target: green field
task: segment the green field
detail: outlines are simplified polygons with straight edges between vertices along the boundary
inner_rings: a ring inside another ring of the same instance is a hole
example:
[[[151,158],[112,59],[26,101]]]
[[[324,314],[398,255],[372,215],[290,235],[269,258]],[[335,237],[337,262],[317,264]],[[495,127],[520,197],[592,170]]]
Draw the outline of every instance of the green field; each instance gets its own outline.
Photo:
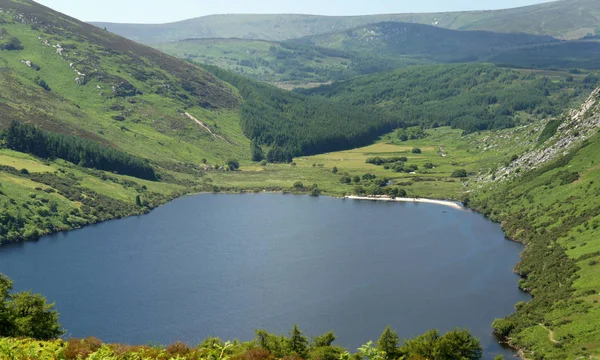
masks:
[[[532,125],[522,128],[480,133],[462,136],[462,130],[454,130],[447,127],[428,130],[424,139],[401,142],[395,132],[382,137],[376,144],[361,148],[294,159],[295,166],[287,164],[270,164],[263,166],[256,164],[243,164],[241,171],[231,172],[208,172],[202,181],[225,188],[248,191],[272,190],[283,191],[296,191],[293,186],[295,182],[300,181],[308,191],[313,184],[317,184],[324,194],[339,196],[352,194],[356,185],[370,186],[371,184],[353,183],[349,185],[340,183],[340,178],[346,175],[353,177],[357,175],[371,174],[391,180],[395,186],[404,189],[410,196],[431,198],[460,200],[465,190],[465,182],[451,177],[453,172],[458,169],[464,169],[474,176],[486,174],[493,168],[506,161],[514,154],[535,146],[534,139],[540,130],[539,126]],[[414,174],[400,174],[376,165],[365,163],[367,159],[375,156],[386,157],[406,156],[408,160],[407,165],[416,164],[420,169]],[[514,135],[521,132],[533,134],[525,140]],[[429,171],[424,168],[425,163],[433,163],[435,167]],[[422,154],[412,154],[414,148],[422,149]],[[335,166],[338,170],[337,174],[331,173]],[[440,148],[445,156],[441,155]]]

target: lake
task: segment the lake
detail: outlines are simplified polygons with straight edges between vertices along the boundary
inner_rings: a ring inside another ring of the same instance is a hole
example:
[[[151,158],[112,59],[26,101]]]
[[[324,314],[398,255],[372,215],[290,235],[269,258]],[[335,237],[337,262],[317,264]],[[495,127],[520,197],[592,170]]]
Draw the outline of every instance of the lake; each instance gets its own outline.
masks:
[[[56,304],[69,337],[95,336],[105,341],[135,344],[160,343],[165,344],[180,340],[194,346],[210,335],[228,339],[252,340],[255,329],[262,328],[278,333],[288,332],[296,322],[311,337],[333,329],[338,337],[336,343],[353,350],[370,340],[376,340],[387,324],[396,329],[401,339],[419,335],[432,327],[444,332],[457,327],[467,327],[482,340],[487,359],[499,354],[512,355],[511,351],[498,345],[490,326],[494,318],[509,315],[518,301],[529,299],[517,289],[518,276],[512,272],[523,246],[506,240],[500,226],[469,210],[459,210],[433,204],[395,203],[273,194],[234,195],[206,195],[179,198],[147,215],[108,222],[65,233],[51,235],[34,242],[0,246],[0,271],[13,279],[17,290],[30,290],[41,293]]]

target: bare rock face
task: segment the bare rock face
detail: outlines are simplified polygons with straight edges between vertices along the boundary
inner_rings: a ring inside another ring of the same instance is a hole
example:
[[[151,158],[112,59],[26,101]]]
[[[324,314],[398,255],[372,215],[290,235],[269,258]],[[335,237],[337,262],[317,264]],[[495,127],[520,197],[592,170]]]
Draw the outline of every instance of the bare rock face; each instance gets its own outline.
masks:
[[[570,111],[554,136],[546,142],[547,145],[530,151],[524,154],[509,165],[498,169],[495,173],[480,179],[484,181],[502,180],[514,178],[524,171],[532,170],[540,167],[546,163],[560,156],[566,155],[571,149],[580,144],[598,132],[600,128],[600,88],[594,90],[581,107]]]

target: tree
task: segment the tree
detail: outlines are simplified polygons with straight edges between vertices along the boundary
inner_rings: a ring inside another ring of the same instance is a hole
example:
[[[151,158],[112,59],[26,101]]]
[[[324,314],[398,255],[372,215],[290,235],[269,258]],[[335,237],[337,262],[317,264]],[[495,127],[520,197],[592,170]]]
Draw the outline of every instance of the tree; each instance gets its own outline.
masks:
[[[263,160],[264,156],[263,150],[262,149],[256,141],[253,141],[251,145],[251,153],[252,161],[259,162]]]
[[[365,174],[362,176],[362,180],[367,181],[376,179],[376,176],[372,174]]]
[[[353,182],[357,184],[360,183],[361,179],[360,176],[357,175],[353,177]]]
[[[13,325],[13,335],[33,338],[43,340],[55,339],[64,333],[60,327],[58,320],[58,314],[54,309],[54,304],[47,304],[46,299],[41,295],[28,292],[22,292],[14,295],[9,303],[9,312],[11,313]]]
[[[358,353],[361,357],[365,357],[369,360],[385,360],[385,353],[376,347],[373,346],[373,342],[369,341],[368,343],[362,346],[358,349]]]
[[[304,187],[303,183],[299,181],[298,181],[293,184],[293,185],[294,188],[299,189],[303,189]]]
[[[354,194],[360,196],[365,194],[365,189],[361,186],[356,186],[353,191]]]
[[[436,359],[436,346],[440,336],[437,330],[431,330],[416,338],[409,340],[404,343],[400,349],[401,354],[408,358],[420,356],[426,359]]]
[[[302,357],[305,358],[308,348],[308,340],[306,336],[302,332],[296,324],[295,324],[291,332],[290,331],[290,336],[289,340],[290,348],[293,352]]]
[[[8,277],[0,274],[0,337],[28,337],[41,340],[47,340],[56,338],[64,333],[60,326],[58,319],[59,315],[54,309],[54,304],[47,304],[46,299],[41,295],[28,292],[22,292],[14,294],[10,294],[13,283]]]
[[[436,359],[445,360],[461,359],[462,360],[478,360],[482,358],[483,350],[478,339],[471,334],[468,330],[460,330],[456,329],[447,333],[440,338],[437,345]]]
[[[331,346],[334,341],[335,341],[336,337],[333,331],[331,331],[319,336],[315,337],[314,341],[313,342],[313,347],[322,347]]]
[[[332,170],[333,175],[334,174],[337,174],[338,172],[338,168],[334,166]]]
[[[9,310],[6,305],[10,298],[10,291],[13,285],[12,281],[7,277],[1,274],[0,275],[0,336],[9,336],[12,331],[11,318]]]
[[[468,177],[468,174],[466,170],[464,169],[458,169],[460,170],[456,170],[452,173],[452,177],[455,178],[464,178]]]
[[[413,150],[412,148],[412,153],[415,154],[421,154],[422,152],[422,150],[418,148],[414,148]]]
[[[139,195],[136,195],[135,202],[136,202],[136,206],[141,207],[142,205],[141,199]]]
[[[234,159],[229,159],[227,162],[227,164],[229,168],[231,171],[235,171],[235,170],[239,169],[240,165],[238,161]]]
[[[377,348],[385,353],[385,360],[394,360],[399,356],[398,352],[399,338],[396,332],[389,326],[387,326],[381,335],[377,343]]]
[[[427,163],[426,163],[423,165],[425,169],[433,169],[435,167],[433,163],[429,162]]]

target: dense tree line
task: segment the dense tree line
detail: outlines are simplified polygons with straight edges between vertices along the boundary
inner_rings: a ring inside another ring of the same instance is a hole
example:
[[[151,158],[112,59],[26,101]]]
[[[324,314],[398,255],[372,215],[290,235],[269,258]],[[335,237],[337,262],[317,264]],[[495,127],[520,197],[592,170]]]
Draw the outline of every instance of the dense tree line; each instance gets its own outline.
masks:
[[[332,331],[316,337],[311,342],[295,324],[288,336],[272,334],[264,330],[257,330],[255,342],[258,346],[276,358],[297,357],[304,359],[342,360],[358,359],[379,360],[414,359],[446,360],[448,359],[477,360],[482,358],[483,352],[479,340],[466,330],[454,330],[442,335],[436,330],[431,330],[420,336],[400,343],[397,333],[388,326],[381,335],[376,344],[371,341],[360,347],[357,353],[352,355],[346,350],[332,344],[337,338]]]
[[[415,67],[367,76],[318,88],[297,90],[301,93],[357,106],[379,106],[395,116],[403,127],[410,126],[434,127],[447,125],[470,132],[482,130],[508,128],[516,125],[515,115],[520,112],[536,117],[554,116],[562,113],[571,101],[585,93],[596,85],[596,79],[590,75],[581,80],[566,76],[562,78],[550,78],[530,72],[524,72],[483,64],[463,64],[461,65],[441,65],[422,67]]]
[[[29,153],[42,158],[59,158],[84,167],[114,172],[150,180],[156,180],[156,175],[153,169],[146,161],[117,150],[105,147],[95,142],[81,138],[43,131],[34,126],[13,121],[10,125],[1,135],[9,149],[21,152]]]
[[[272,86],[253,81],[216,67],[206,67],[217,76],[236,87],[245,99],[241,109],[241,125],[245,135],[253,141],[252,150],[253,158],[259,159],[261,151],[256,147],[263,144],[271,148],[265,158],[270,162],[290,162],[293,156],[309,155],[358,147],[369,144],[384,132],[388,132],[401,125],[394,117],[366,106],[356,107],[336,102],[291,92],[287,92]]]

